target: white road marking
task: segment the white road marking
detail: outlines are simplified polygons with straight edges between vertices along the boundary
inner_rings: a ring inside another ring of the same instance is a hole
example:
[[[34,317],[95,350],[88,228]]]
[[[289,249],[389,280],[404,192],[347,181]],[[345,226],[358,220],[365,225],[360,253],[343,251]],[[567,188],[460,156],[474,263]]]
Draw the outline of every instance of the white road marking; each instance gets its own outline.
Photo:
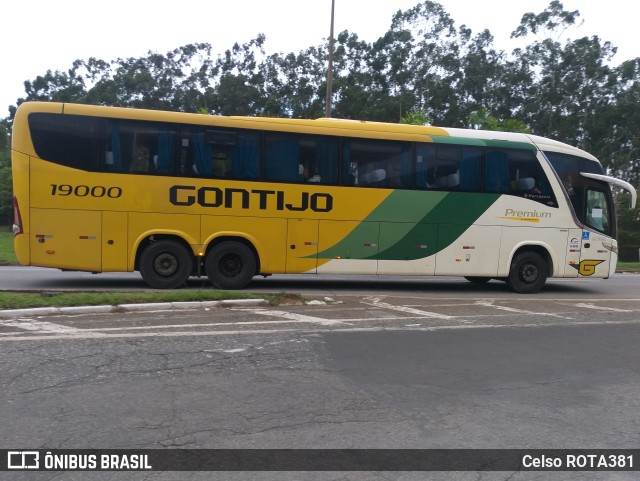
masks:
[[[540,316],[546,316],[572,320],[575,318],[565,316],[558,314],[535,311],[532,311],[494,304],[495,300],[480,300],[475,302],[475,305],[482,306],[514,313],[531,315]]]
[[[597,306],[593,304],[589,303],[577,303],[579,304],[575,304],[575,307],[591,309],[607,311],[620,312],[634,312],[633,310],[629,310],[617,308],[601,306]]]
[[[437,331],[475,329],[528,328],[561,327],[567,327],[591,325],[625,325],[640,324],[640,319],[621,321],[578,321],[568,324],[564,322],[534,323],[511,325],[478,324],[474,325],[465,325],[461,324],[438,326],[427,326],[416,328],[386,326],[366,327],[348,327],[324,330],[320,329],[311,329],[302,331],[297,329],[215,331],[185,331],[108,334],[92,333],[84,333],[81,329],[76,333],[70,333],[66,335],[34,335],[0,338],[0,342],[13,341],[69,340],[96,339],[105,340],[129,338],[147,338],[154,337],[158,338],[177,337],[225,336],[282,334],[287,333],[298,333],[302,332],[306,335],[315,335],[330,332],[363,332],[418,331],[428,332]]]
[[[293,333],[302,333],[306,335],[317,335],[328,332],[431,331],[461,329],[520,328],[563,326],[622,324],[639,324],[640,320],[609,321],[605,320],[585,321],[557,314],[532,311],[496,304],[497,299],[479,299],[472,305],[488,307],[506,314],[495,313],[465,316],[466,318],[483,317],[492,320],[505,317],[510,313],[549,317],[572,321],[571,323],[556,321],[533,322],[524,324],[494,324],[485,320],[482,324],[470,325],[473,321],[459,317],[420,309],[407,305],[396,305],[383,301],[387,296],[370,296],[363,298],[361,302],[366,305],[366,317],[331,319],[286,311],[255,307],[237,307],[232,310],[278,319],[212,323],[169,324],[140,326],[80,328],[29,318],[0,320],[0,326],[18,329],[23,332],[0,333],[0,341],[96,339],[118,339],[129,338],[207,336],[236,336]],[[632,310],[600,306],[593,303],[578,303],[574,301],[568,306],[617,312],[636,312]],[[384,323],[384,325],[356,327],[354,323]],[[451,321],[445,325],[428,325],[432,320]],[[320,309],[315,311],[331,317],[333,310]],[[359,315],[363,308],[348,309],[350,314]],[[382,310],[401,312],[406,315],[383,314]],[[255,325],[269,327],[265,329],[241,329]],[[309,324],[312,326],[300,328],[290,325],[295,323]],[[404,325],[388,324],[384,321],[398,322]],[[228,350],[229,354],[242,350]],[[381,311],[372,311],[372,306]],[[618,301],[607,298],[607,302]],[[631,299],[618,299],[626,302]]]
[[[74,333],[82,331],[77,328],[69,326],[57,324],[49,322],[32,319],[12,319],[10,320],[0,320],[0,326],[13,327],[29,331],[44,332],[56,334],[65,333]]]
[[[441,319],[446,320],[455,319],[459,316],[452,316],[434,312],[418,309],[411,307],[399,305],[395,305],[384,302],[382,302],[383,297],[372,296],[374,297],[364,297],[361,302],[379,308],[393,310],[406,313],[433,319]]]
[[[327,319],[284,311],[276,310],[254,309],[238,309],[244,311],[266,316],[269,316],[282,318],[297,322],[305,323],[318,324],[326,326],[346,324],[340,320]]]

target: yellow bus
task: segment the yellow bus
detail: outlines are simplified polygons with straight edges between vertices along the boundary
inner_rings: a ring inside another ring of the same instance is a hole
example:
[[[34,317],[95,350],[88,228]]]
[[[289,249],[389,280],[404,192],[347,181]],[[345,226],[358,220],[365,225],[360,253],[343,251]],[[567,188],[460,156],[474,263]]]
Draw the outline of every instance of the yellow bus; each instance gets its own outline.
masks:
[[[207,276],[214,285],[224,289],[243,289],[255,276],[282,273],[463,276],[473,282],[503,279],[518,293],[540,291],[548,277],[608,278],[615,270],[617,255],[615,212],[610,183],[628,190],[635,205],[636,191],[628,183],[606,176],[596,157],[568,145],[533,135],[333,119],[306,120],[217,116],[57,103],[27,102],[18,107],[12,135],[15,252],[21,264],[93,272],[139,272],[151,288],[179,288],[192,276]]]

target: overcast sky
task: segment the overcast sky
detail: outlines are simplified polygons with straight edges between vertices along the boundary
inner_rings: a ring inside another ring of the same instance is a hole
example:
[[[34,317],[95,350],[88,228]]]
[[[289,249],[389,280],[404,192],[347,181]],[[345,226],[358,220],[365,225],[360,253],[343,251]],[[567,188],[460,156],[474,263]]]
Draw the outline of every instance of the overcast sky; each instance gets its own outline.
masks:
[[[49,70],[68,70],[74,60],[95,57],[106,60],[146,55],[149,50],[163,53],[188,43],[205,42],[212,44],[214,53],[222,53],[235,42],[244,43],[262,32],[267,36],[266,53],[296,52],[312,45],[320,45],[329,34],[331,0],[183,0],[179,1],[155,0],[113,0],[95,3],[84,0],[38,0],[22,1],[10,0],[0,3],[2,46],[2,72],[0,76],[0,118],[8,115],[6,108],[24,94],[24,81],[33,79]],[[625,60],[640,57],[640,42],[638,38],[640,3],[634,0],[561,0],[566,10],[580,10],[583,26],[567,33],[568,38],[597,35],[619,47],[613,63],[617,65]],[[476,33],[486,28],[494,34],[496,47],[510,52],[514,46],[522,46],[509,40],[510,33],[519,25],[522,15],[527,12],[540,13],[551,0],[439,0],[458,26],[465,24]],[[420,0],[335,0],[335,33],[348,30],[370,43],[388,31],[393,13],[416,6]]]

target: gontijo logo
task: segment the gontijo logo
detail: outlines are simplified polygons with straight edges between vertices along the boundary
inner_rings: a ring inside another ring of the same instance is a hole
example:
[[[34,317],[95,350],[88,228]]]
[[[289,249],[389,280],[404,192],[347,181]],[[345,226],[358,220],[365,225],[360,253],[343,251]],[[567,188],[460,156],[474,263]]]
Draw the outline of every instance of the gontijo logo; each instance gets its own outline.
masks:
[[[203,207],[216,208],[240,208],[244,209],[255,208],[262,210],[276,210],[303,211],[310,210],[316,212],[330,212],[333,208],[333,196],[327,193],[318,193],[302,192],[297,195],[287,194],[283,191],[277,190],[255,189],[249,190],[241,188],[198,187],[190,185],[174,185],[169,190],[169,199],[172,204],[178,206],[190,206],[196,204]]]

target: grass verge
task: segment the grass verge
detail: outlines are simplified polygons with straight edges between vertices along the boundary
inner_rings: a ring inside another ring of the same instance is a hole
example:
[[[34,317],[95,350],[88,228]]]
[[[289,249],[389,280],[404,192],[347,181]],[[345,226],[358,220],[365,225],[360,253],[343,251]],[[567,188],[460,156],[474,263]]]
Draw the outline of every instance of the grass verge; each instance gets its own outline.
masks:
[[[300,297],[289,294],[262,294],[221,291],[190,291],[186,291],[159,293],[155,292],[112,292],[108,293],[96,292],[43,292],[39,293],[27,292],[0,292],[0,310],[7,309],[18,309],[38,307],[63,307],[97,305],[115,305],[133,303],[209,301],[233,299],[240,299],[257,298],[266,299],[270,304],[301,303]]]
[[[616,267],[616,271],[619,272],[640,272],[640,262],[618,262]]]
[[[14,237],[12,233],[9,228],[5,227],[0,227],[0,265],[14,265],[18,263],[14,250],[13,241]]]

